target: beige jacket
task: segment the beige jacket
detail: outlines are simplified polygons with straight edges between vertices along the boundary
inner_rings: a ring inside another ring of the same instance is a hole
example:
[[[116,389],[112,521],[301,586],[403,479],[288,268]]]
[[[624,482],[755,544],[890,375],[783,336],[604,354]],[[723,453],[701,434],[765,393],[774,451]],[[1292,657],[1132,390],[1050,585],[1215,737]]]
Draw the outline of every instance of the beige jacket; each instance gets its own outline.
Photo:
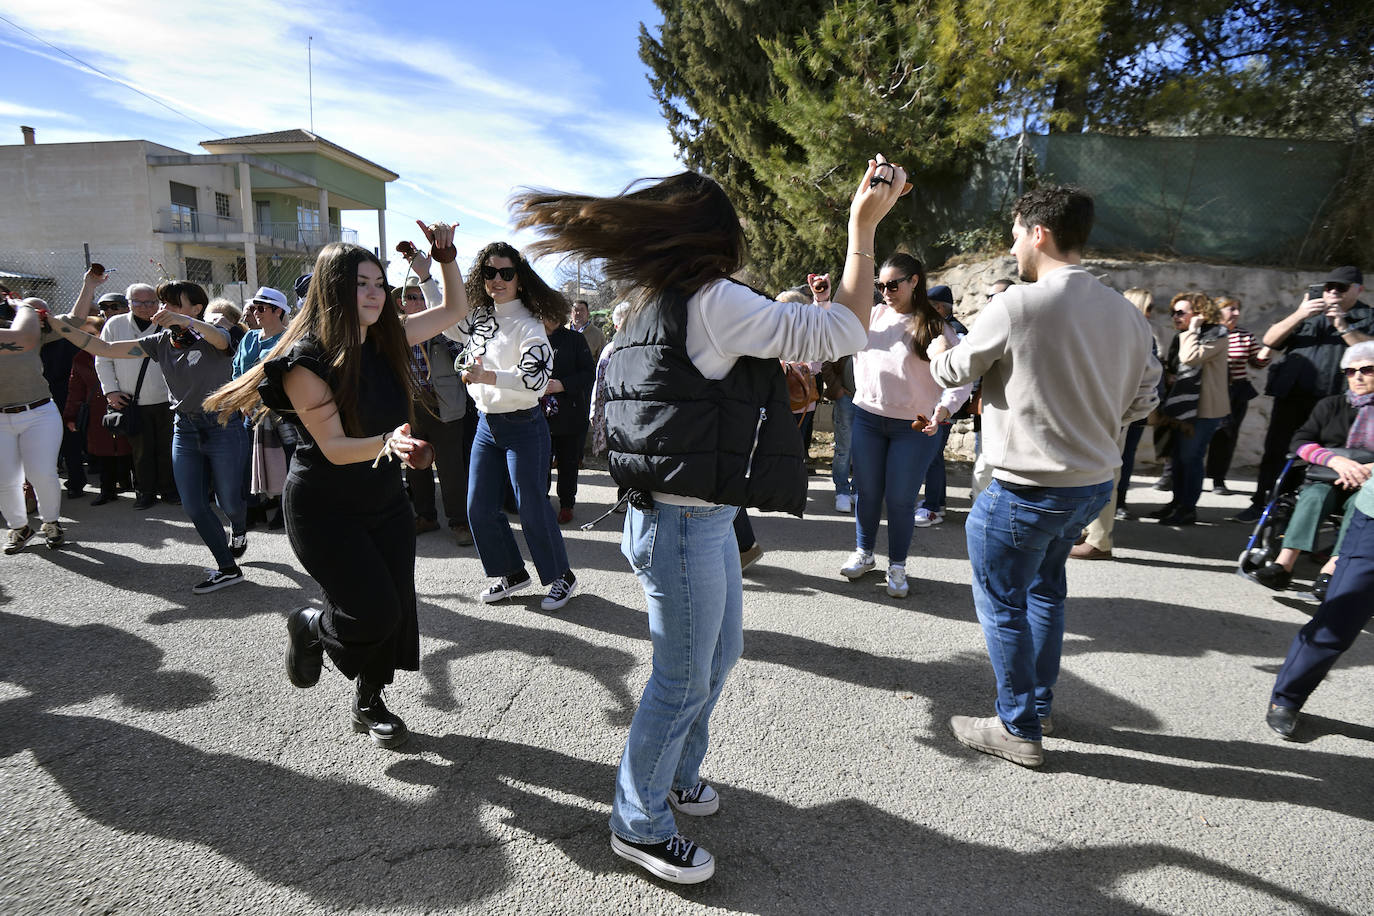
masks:
[[[1207,341],[1199,341],[1199,333],[1190,328],[1183,331],[1180,335],[1178,359],[1181,364],[1200,367],[1199,386],[1198,419],[1207,419],[1223,417],[1230,415],[1230,407],[1227,354],[1229,343],[1228,337],[1224,335]]]

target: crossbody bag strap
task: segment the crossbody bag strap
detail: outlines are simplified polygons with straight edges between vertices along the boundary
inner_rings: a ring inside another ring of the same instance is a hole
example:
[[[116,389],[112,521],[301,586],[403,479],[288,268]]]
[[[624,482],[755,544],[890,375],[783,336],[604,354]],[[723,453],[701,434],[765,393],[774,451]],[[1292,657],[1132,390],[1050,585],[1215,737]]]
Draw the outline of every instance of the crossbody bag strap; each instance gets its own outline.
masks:
[[[131,403],[137,405],[139,396],[148,368],[151,357],[144,357],[141,365]]]

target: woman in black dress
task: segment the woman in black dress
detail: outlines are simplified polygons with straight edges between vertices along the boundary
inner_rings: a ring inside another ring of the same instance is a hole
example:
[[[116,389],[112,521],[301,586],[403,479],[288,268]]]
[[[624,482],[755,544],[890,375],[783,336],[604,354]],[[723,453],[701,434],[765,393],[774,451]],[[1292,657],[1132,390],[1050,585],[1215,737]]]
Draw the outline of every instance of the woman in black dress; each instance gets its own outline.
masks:
[[[462,278],[454,260],[451,225],[421,225],[444,274],[444,304],[401,319],[380,261],[363,247],[332,243],[321,251],[302,311],[266,358],[246,374],[206,399],[207,410],[274,410],[297,429],[300,439],[283,492],[287,532],[295,555],[326,592],[326,608],[299,607],[288,616],[287,674],[294,686],[311,687],[318,681],[325,651],[342,674],[357,681],[351,724],[381,747],[397,747],[409,736],[404,722],[384,705],[381,692],[397,670],[419,670],[419,645],[414,586],[415,534],[413,516],[402,485],[401,466],[425,466],[432,458],[432,448],[410,435],[409,407],[417,395],[407,362],[411,346],[427,340],[462,318],[468,311]]]

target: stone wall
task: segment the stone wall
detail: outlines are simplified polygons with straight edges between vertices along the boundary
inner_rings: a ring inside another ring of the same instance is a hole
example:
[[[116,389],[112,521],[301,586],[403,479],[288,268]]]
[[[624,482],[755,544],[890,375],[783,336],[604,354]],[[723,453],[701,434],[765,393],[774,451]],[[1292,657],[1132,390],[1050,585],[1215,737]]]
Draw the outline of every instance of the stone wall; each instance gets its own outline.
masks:
[[[1298,306],[1309,284],[1321,282],[1326,273],[1174,261],[1130,261],[1088,258],[1083,265],[1110,286],[1120,290],[1138,286],[1150,290],[1156,302],[1152,324],[1161,352],[1166,351],[1174,333],[1166,310],[1171,296],[1180,291],[1200,290],[1211,296],[1227,295],[1242,301],[1241,325],[1258,335]],[[985,302],[985,290],[995,279],[1016,277],[1015,260],[1009,256],[953,264],[930,274],[929,282],[949,285],[955,294],[955,316],[971,327]],[[1233,463],[1235,469],[1257,466],[1270,413],[1270,398],[1262,396],[1252,401],[1244,422]],[[948,456],[971,460],[974,454],[974,440],[970,422],[957,423],[949,445]],[[1144,436],[1137,457],[1138,465],[1157,462],[1149,434]],[[1263,392],[1266,370],[1251,370],[1251,379],[1257,390]]]

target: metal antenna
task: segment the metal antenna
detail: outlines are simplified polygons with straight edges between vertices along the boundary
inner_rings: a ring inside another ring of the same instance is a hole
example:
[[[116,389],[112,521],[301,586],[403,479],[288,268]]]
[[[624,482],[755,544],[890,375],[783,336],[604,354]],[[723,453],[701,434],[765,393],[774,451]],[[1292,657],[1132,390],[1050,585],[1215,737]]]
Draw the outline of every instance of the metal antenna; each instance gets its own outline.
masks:
[[[308,84],[309,106],[310,128],[312,134],[314,133],[313,112],[313,63],[312,48],[313,36],[308,36]]]

